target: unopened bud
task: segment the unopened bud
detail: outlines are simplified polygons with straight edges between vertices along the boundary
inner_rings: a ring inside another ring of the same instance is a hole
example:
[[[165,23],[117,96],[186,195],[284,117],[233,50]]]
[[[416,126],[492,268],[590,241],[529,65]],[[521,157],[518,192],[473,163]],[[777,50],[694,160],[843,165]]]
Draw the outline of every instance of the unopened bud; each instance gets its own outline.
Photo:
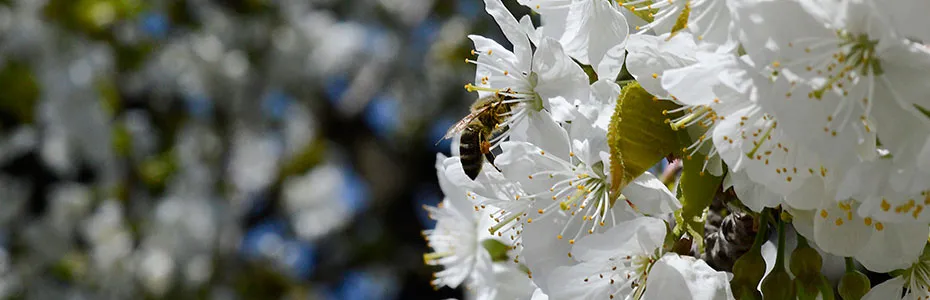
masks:
[[[769,300],[788,300],[795,299],[795,290],[793,281],[787,272],[783,269],[778,269],[776,268],[763,280],[761,288],[764,299]]]
[[[859,300],[870,290],[871,286],[868,277],[864,274],[856,270],[847,271],[841,279],[838,286],[838,292],[843,300]]]
[[[762,256],[759,248],[753,248],[740,257],[734,264],[733,268],[734,272],[734,277],[731,281],[731,288],[735,295],[740,295],[737,299],[762,299],[762,296],[757,289],[758,284],[765,274],[765,262]]]
[[[822,262],[822,257],[816,250],[804,244],[800,245],[792,252],[789,267],[790,271],[796,276],[798,285],[803,289],[806,294],[816,294],[817,288],[817,280],[821,274]]]

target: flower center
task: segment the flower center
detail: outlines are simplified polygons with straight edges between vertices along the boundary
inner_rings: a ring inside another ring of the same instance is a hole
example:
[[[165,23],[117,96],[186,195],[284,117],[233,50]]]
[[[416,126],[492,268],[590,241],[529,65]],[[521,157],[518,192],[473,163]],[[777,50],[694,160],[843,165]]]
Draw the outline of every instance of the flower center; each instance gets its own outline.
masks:
[[[877,40],[870,40],[866,34],[852,35],[845,33],[838,33],[838,36],[841,41],[837,50],[832,55],[833,60],[828,60],[817,68],[810,65],[806,66],[808,71],[816,71],[818,75],[827,74],[827,80],[820,88],[811,92],[810,96],[821,100],[824,91],[838,89],[842,92],[849,93],[844,88],[844,83],[852,83],[855,78],[855,74],[866,76],[880,76],[883,72],[880,61],[876,56],[876,50]],[[810,47],[804,50],[809,51]]]
[[[613,202],[608,196],[609,192],[609,184],[604,176],[579,160],[575,163],[569,162],[553,155],[547,155],[541,151],[541,156],[565,168],[558,170],[548,170],[529,175],[530,179],[539,178],[559,179],[548,190],[537,196],[545,195],[551,197],[551,203],[537,211],[541,218],[553,215],[569,215],[565,226],[556,237],[561,240],[565,235],[570,236],[569,243],[573,244],[576,239],[584,232],[592,235],[598,226],[603,226],[617,222],[612,210]],[[580,217],[580,225],[575,232],[569,232],[572,225],[578,223]],[[569,153],[570,158],[574,158],[574,153]]]
[[[798,49],[803,46],[803,58],[782,65],[779,61],[772,62],[773,76],[777,76],[781,67],[804,67],[798,74],[816,77],[814,88],[807,93],[807,98],[814,101],[822,101],[825,94],[829,92],[838,95],[842,100],[826,118],[824,132],[831,136],[836,136],[849,122],[857,104],[861,107],[863,112],[859,117],[860,126],[852,126],[859,136],[864,137],[863,132],[872,132],[872,125],[869,119],[873,102],[875,79],[884,73],[877,52],[878,40],[874,40],[865,34],[853,34],[843,31],[837,31],[837,39],[800,39],[788,44],[789,48]],[[791,82],[791,86],[785,94],[786,98],[791,98],[796,82]]]
[[[475,85],[468,83],[465,87],[469,92],[482,91],[497,93],[505,96],[509,96],[514,103],[523,103],[537,111],[541,111],[544,107],[541,97],[534,91],[538,83],[538,76],[535,72],[529,71],[529,73],[522,71],[512,72],[518,68],[511,62],[501,57],[495,56],[491,50],[485,51],[471,50],[472,55],[482,55],[488,59],[482,60],[470,59],[466,58],[465,61],[476,65],[485,69],[491,73],[487,76],[482,77]]]

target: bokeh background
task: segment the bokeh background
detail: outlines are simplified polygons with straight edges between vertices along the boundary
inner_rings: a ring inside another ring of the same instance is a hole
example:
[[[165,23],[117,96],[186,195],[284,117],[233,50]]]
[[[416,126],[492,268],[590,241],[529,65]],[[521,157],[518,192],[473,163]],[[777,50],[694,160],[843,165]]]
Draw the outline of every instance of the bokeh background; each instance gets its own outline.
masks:
[[[481,34],[508,44],[477,0],[0,0],[0,299],[436,299],[462,296],[462,290],[434,289],[428,284],[436,268],[425,266],[421,255],[428,250],[419,232],[434,225],[421,206],[437,204],[443,198],[435,179],[436,152],[448,155],[449,141],[437,143],[450,125],[464,115],[475,97],[461,87],[474,79],[474,66],[463,63],[472,46],[466,34]],[[518,15],[528,12],[513,1],[504,1]]]

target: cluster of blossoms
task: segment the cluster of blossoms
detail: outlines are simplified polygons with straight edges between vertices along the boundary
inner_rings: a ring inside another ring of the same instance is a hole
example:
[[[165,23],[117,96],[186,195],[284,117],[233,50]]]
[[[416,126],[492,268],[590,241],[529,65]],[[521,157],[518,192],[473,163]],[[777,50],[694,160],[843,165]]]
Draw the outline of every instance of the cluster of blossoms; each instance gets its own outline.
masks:
[[[475,82],[465,87],[483,97],[496,97],[511,109],[501,117],[483,148],[494,161],[485,161],[477,176],[466,176],[474,157],[437,157],[436,170],[445,198],[440,206],[426,208],[439,223],[424,234],[434,252],[423,255],[427,263],[443,268],[435,274],[434,285],[456,287],[464,283],[476,299],[705,299],[833,299],[836,292],[845,299],[925,299],[930,296],[929,257],[924,251],[930,232],[930,214],[923,211],[930,202],[930,32],[930,1],[854,1],[764,0],[696,1],[519,0],[541,18],[537,27],[529,15],[517,18],[498,0],[485,0],[486,10],[513,46],[511,50],[488,38],[471,34],[476,58],[465,60],[477,66]],[[708,230],[715,199],[729,195],[722,234],[748,233],[748,245],[734,253],[724,253],[738,237],[716,238],[717,230]],[[846,261],[846,271],[831,280],[822,275],[834,257]],[[873,287],[860,270],[894,276]],[[790,227],[797,231],[797,247],[788,248],[785,236]],[[658,175],[646,169],[665,160],[668,172]],[[463,137],[452,153],[473,147]],[[774,242],[766,243],[769,223],[776,228]],[[718,261],[729,254],[729,265]]]

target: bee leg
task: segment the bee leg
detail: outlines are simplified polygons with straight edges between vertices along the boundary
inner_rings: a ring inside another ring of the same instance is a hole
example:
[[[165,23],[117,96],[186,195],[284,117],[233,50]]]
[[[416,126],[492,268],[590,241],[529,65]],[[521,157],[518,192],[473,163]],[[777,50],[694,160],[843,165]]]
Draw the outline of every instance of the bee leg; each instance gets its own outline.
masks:
[[[488,162],[496,169],[500,172],[502,172],[500,168],[497,167],[494,163],[494,159],[495,157],[490,148],[491,146],[490,142],[484,140],[481,144],[481,150]]]

